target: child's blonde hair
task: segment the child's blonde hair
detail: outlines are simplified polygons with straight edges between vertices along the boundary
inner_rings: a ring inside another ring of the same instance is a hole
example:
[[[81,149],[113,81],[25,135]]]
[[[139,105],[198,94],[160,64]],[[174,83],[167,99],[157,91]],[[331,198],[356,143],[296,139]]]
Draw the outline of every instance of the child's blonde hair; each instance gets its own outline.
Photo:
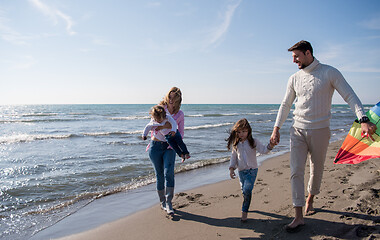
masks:
[[[241,130],[246,129],[248,132],[247,140],[248,140],[250,146],[253,148],[255,147],[255,143],[253,138],[252,135],[252,129],[247,119],[243,118],[243,119],[238,120],[234,125],[230,132],[230,134],[228,138],[226,139],[227,143],[227,147],[230,151],[232,146],[235,150],[240,140],[237,134],[237,132]]]
[[[164,108],[165,107],[159,106],[161,105],[157,105],[152,107],[149,113],[150,113],[150,114],[155,120],[160,119],[165,119],[166,117],[166,112]]]
[[[180,110],[182,99],[182,94],[180,89],[176,87],[172,87],[169,91],[165,96],[163,100],[158,105],[167,106],[169,102],[169,95],[172,93],[174,93],[174,99],[172,99],[172,100],[174,104],[174,112],[171,114],[176,114]]]

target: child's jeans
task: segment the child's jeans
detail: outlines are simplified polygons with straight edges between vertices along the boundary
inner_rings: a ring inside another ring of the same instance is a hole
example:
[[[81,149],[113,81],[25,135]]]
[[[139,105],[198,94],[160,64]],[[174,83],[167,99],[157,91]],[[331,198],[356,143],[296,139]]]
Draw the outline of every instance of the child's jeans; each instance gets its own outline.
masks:
[[[172,147],[179,156],[189,154],[189,153],[185,144],[182,139],[182,137],[178,130],[177,131],[174,136],[173,136],[169,134],[165,135],[165,138],[170,146]]]
[[[253,187],[257,176],[258,168],[253,169],[251,168],[252,169],[248,169],[240,171],[239,172],[239,178],[241,187],[243,194],[244,199],[242,207],[242,212],[248,212],[251,201]]]

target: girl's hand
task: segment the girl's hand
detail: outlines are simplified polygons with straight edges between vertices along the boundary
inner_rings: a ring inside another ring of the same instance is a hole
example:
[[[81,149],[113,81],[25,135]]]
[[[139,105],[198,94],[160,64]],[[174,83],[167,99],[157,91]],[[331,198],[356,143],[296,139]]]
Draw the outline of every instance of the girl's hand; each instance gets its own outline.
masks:
[[[174,135],[175,137],[175,132],[173,131],[172,131],[168,134],[173,137]]]
[[[146,136],[142,136],[142,140],[146,140],[148,138]]]
[[[230,171],[230,175],[231,179],[235,179],[236,175],[234,171],[235,170],[231,168]]]

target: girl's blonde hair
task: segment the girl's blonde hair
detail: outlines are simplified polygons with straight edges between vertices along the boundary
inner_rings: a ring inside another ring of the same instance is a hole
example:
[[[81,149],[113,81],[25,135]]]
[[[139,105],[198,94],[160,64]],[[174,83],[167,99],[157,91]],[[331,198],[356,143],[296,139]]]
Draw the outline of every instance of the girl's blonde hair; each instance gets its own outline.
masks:
[[[165,119],[166,117],[166,112],[164,108],[165,107],[163,107],[159,105],[156,105],[152,107],[149,113],[150,113],[150,114],[155,120],[160,119]]]
[[[180,110],[182,99],[182,94],[180,89],[176,87],[172,87],[159,104],[159,105],[166,106],[168,105],[169,101],[169,95],[172,93],[174,93],[174,99],[172,99],[174,107],[174,112],[171,114],[176,114]]]
[[[240,140],[238,136],[237,132],[244,129],[248,130],[248,134],[247,139],[249,143],[249,145],[253,148],[255,147],[255,143],[253,138],[252,135],[252,129],[247,119],[243,118],[236,122],[230,132],[230,134],[228,138],[226,139],[227,143],[227,147],[230,151],[232,146],[235,150]]]

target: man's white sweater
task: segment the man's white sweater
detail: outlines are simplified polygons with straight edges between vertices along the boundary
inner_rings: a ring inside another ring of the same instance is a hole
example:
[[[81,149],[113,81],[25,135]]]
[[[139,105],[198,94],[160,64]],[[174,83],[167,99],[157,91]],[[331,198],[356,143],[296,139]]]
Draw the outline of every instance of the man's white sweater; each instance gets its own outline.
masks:
[[[286,93],[279,110],[276,121],[275,126],[281,128],[289,113],[292,105],[295,99],[294,121],[293,126],[297,128],[306,129],[317,129],[329,127],[331,115],[331,103],[334,90],[337,90],[338,92],[351,108],[360,120],[365,115],[362,104],[355,93],[339,71],[333,67],[321,63],[316,59],[314,57],[314,61],[308,66],[292,75],[289,79]]]

